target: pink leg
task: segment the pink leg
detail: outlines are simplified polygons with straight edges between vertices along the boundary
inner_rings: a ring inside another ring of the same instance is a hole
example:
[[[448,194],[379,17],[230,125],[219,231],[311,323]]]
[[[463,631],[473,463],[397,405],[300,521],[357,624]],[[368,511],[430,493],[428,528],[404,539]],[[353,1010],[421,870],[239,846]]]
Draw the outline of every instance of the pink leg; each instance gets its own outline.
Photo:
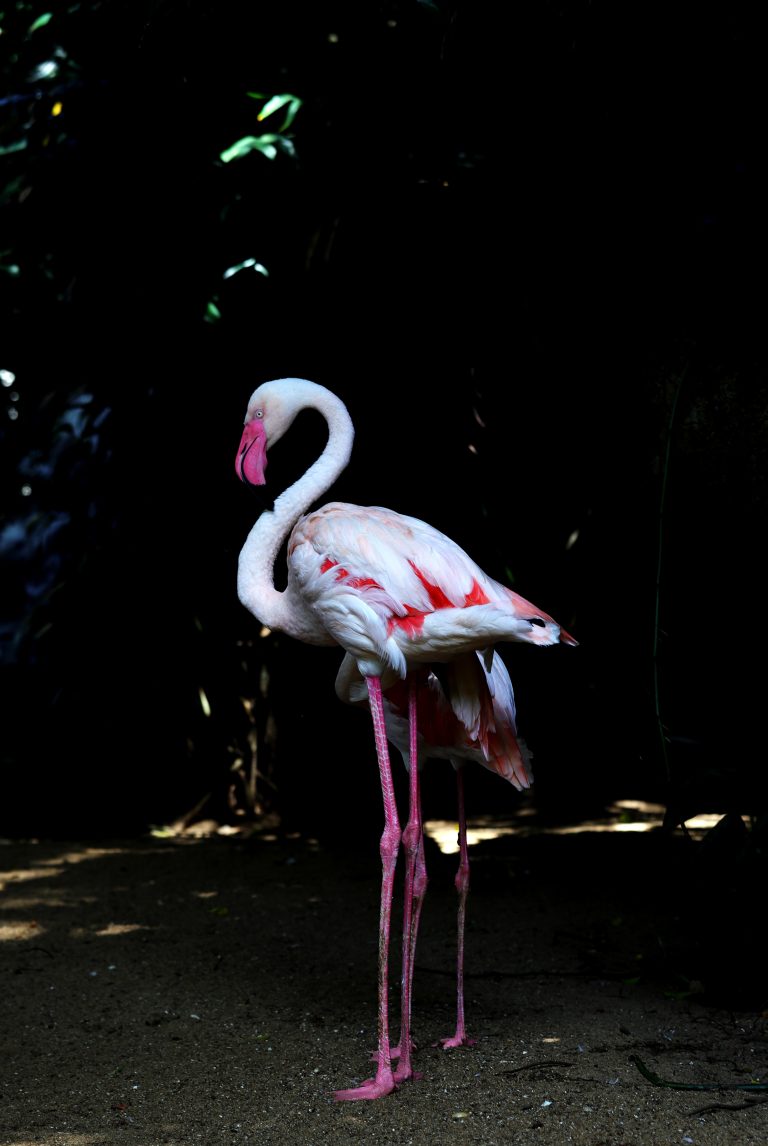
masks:
[[[457,771],[457,782],[460,860],[455,880],[455,884],[459,897],[457,932],[457,1028],[453,1037],[440,1040],[444,1049],[475,1044],[476,1040],[467,1038],[465,1028],[464,1005],[464,939],[467,897],[469,886],[469,862],[467,846],[463,772],[461,766]]]
[[[409,778],[409,819],[403,837],[406,861],[402,951],[401,1014],[400,1046],[393,1051],[393,1058],[399,1050],[400,1061],[394,1076],[396,1083],[421,1076],[413,1072],[411,1065],[412,1042],[411,1035],[411,1008],[413,971],[419,920],[427,884],[420,802],[417,739],[416,683],[412,677],[409,681],[409,721],[410,743]]]
[[[384,809],[385,824],[380,844],[382,863],[382,882],[380,916],[378,970],[378,1037],[377,1070],[375,1078],[367,1080],[358,1087],[335,1091],[336,1100],[375,1099],[391,1093],[396,1085],[391,1063],[388,1012],[388,965],[392,901],[395,869],[401,836],[394,791],[385,726],[380,677],[366,677],[379,767]]]

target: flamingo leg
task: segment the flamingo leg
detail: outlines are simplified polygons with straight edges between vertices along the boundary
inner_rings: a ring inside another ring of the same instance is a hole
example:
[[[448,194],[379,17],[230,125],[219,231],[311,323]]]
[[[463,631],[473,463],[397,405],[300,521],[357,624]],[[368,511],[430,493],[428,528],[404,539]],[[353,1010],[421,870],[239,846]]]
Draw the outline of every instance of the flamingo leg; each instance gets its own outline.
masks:
[[[457,771],[458,825],[458,839],[460,851],[460,860],[455,880],[455,884],[459,899],[457,926],[457,1023],[455,1036],[439,1040],[444,1049],[448,1049],[466,1045],[474,1045],[476,1041],[467,1037],[465,1027],[464,1002],[464,940],[466,913],[466,904],[470,879],[470,871],[467,842],[463,770],[460,766]]]
[[[376,1076],[353,1088],[335,1091],[334,1097],[341,1101],[379,1098],[394,1091],[396,1084],[391,1063],[388,1009],[388,968],[391,922],[391,912],[395,870],[401,837],[387,740],[380,677],[366,676],[381,782],[385,823],[380,845],[382,864],[382,881],[379,934],[378,975],[378,1043]]]
[[[411,1009],[413,972],[418,928],[427,882],[423,837],[419,784],[417,724],[416,685],[413,676],[409,680],[409,820],[402,836],[406,860],[402,949],[401,1010],[400,1045],[392,1051],[393,1058],[399,1056],[399,1063],[394,1077],[396,1082],[422,1077],[413,1071],[411,1064],[413,1045],[411,1037]]]

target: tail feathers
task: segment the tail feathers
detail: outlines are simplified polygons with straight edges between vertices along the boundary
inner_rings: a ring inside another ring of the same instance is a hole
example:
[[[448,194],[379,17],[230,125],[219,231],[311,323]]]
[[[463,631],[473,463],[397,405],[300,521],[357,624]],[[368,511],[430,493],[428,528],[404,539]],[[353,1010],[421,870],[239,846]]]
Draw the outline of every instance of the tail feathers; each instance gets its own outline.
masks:
[[[448,689],[451,706],[456,716],[465,728],[468,739],[481,750],[485,766],[505,778],[518,790],[528,789],[532,782],[531,755],[526,745],[517,738],[515,699],[512,683],[505,664],[499,654],[489,649],[457,659],[448,668]]]
[[[479,738],[487,766],[507,780],[518,790],[530,789],[533,779],[530,751],[524,741],[517,739],[516,708],[513,685],[504,661],[494,650],[488,658],[488,649],[478,656],[478,662],[483,667],[487,688],[481,691],[481,696],[488,699],[483,706],[485,734]],[[490,700],[490,712],[486,702]]]
[[[489,737],[488,751],[486,754],[485,765],[488,769],[497,773],[512,784],[519,791],[529,789],[533,781],[533,776],[531,764],[532,755],[524,741],[518,739],[509,729],[502,726],[500,730],[494,730]]]
[[[485,741],[488,727],[493,725],[493,703],[481,658],[476,653],[468,653],[445,666],[445,692],[454,714],[463,727],[470,742],[479,742],[485,750]]]
[[[504,661],[491,649],[458,658],[455,662],[422,668],[417,689],[417,721],[419,758],[433,756],[454,760],[474,760],[508,781],[518,790],[528,789],[532,783],[531,753],[523,740],[518,739],[513,686]],[[385,717],[388,737],[402,755],[407,769],[409,760],[408,683],[391,672],[383,682]],[[364,705],[368,702],[367,685],[353,657],[346,654],[336,680],[337,695],[347,703]]]

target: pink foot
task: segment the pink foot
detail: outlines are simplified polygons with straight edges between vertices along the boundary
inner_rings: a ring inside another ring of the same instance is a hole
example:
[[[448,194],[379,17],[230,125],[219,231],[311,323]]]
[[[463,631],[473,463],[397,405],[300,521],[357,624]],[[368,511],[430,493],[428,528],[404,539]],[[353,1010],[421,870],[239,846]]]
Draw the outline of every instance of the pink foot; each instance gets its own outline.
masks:
[[[390,1077],[368,1079],[358,1087],[334,1091],[334,1098],[339,1101],[371,1100],[383,1097],[393,1092],[396,1088],[394,1076],[390,1073]]]
[[[444,1050],[457,1048],[463,1046],[473,1046],[477,1044],[477,1040],[470,1038],[465,1035],[456,1034],[455,1036],[441,1039],[437,1043],[431,1044],[434,1046],[442,1046]]]

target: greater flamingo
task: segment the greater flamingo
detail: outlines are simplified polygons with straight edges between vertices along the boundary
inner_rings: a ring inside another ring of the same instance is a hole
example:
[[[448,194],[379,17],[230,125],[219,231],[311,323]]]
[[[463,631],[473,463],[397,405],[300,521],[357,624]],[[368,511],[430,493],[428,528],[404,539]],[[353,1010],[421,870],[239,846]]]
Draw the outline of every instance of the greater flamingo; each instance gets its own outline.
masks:
[[[353,424],[344,403],[328,389],[305,379],[285,378],[262,383],[250,396],[235,469],[241,480],[254,485],[264,485],[268,449],[282,437],[302,409],[314,409],[324,417],[329,431],[325,448],[308,470],[275,500],[273,510],[262,513],[249,532],[238,562],[239,599],[264,625],[314,645],[340,645],[352,659],[367,688],[380,775],[385,821],[380,844],[382,879],[379,943],[377,1071],[375,1077],[334,1095],[340,1100],[374,1099],[391,1093],[402,1078],[412,1076],[409,1064],[393,1073],[388,1014],[388,964],[393,881],[401,837],[388,750],[384,693],[401,680],[407,681],[410,773],[418,778],[418,711],[419,673],[441,663],[459,670],[469,664],[467,654],[481,652],[490,673],[495,643],[510,641],[547,646],[578,643],[547,614],[485,573],[454,541],[424,522],[381,507],[332,502],[308,514],[311,504],[327,491],[349,462],[354,436]],[[288,578],[284,591],[274,587],[274,566],[278,551],[287,537]],[[405,843],[415,868],[418,842],[409,822]],[[408,1056],[409,1041],[399,1049]]]

